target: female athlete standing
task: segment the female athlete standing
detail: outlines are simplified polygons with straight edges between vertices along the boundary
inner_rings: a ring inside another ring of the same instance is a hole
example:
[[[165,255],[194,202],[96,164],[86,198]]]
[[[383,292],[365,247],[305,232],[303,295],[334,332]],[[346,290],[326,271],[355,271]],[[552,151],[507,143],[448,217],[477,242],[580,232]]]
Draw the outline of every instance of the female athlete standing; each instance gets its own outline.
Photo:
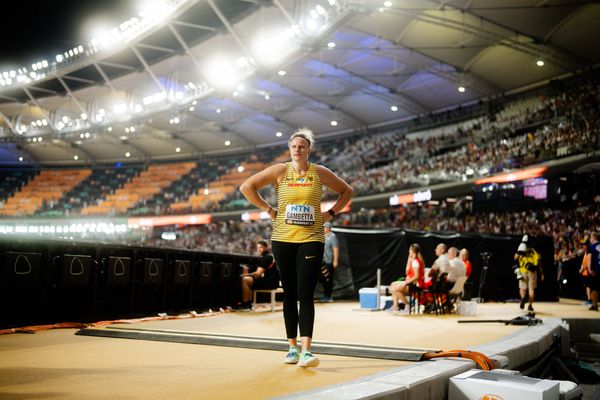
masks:
[[[320,274],[324,245],[324,232],[323,223],[332,219],[351,199],[353,192],[349,185],[324,166],[309,163],[308,158],[314,146],[313,133],[307,129],[300,129],[292,135],[288,142],[292,162],[274,164],[250,177],[240,186],[240,190],[250,203],[267,212],[274,221],[274,226],[271,238],[273,254],[279,271],[284,292],[284,306],[283,310],[286,332],[290,347],[285,359],[286,364],[297,364],[302,367],[317,367],[320,361],[310,352],[314,322],[314,293]],[[339,194],[336,202],[327,212],[321,213],[322,184]],[[269,185],[274,185],[277,193],[277,207],[273,207],[260,196],[259,189]],[[297,333],[299,327],[302,346],[302,355],[297,352]]]

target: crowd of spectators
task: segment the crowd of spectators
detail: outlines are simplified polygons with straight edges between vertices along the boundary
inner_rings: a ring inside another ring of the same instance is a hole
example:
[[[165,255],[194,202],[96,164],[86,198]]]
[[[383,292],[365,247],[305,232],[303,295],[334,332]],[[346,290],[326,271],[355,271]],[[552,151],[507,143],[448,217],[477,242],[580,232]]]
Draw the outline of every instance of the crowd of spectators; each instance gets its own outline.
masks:
[[[464,198],[451,203],[445,201],[438,204],[414,204],[383,209],[364,209],[341,215],[335,224],[347,227],[396,228],[425,231],[452,232],[470,232],[507,235],[551,236],[561,257],[567,258],[576,253],[592,231],[600,231],[600,195],[591,202],[571,209],[544,208],[519,211],[503,211],[476,213],[471,211],[471,200]],[[266,220],[250,222],[234,221],[218,221],[207,225],[185,227],[177,230],[177,240],[169,241],[161,239],[162,229],[155,231],[145,244],[159,246],[167,246],[198,250],[229,253],[250,254],[253,250],[253,243],[260,239],[270,239],[271,222]]]
[[[327,165],[353,187],[356,196],[383,193],[447,182],[464,181],[571,155],[590,151],[600,148],[600,81],[594,77],[575,84],[555,94],[543,95],[539,94],[507,103],[498,110],[457,123],[410,133],[405,129],[393,132],[340,138],[318,143],[312,158],[318,163]],[[273,202],[275,194],[271,191],[262,195]],[[236,203],[238,208],[247,206],[243,201]],[[240,195],[234,192],[233,197],[239,199]]]

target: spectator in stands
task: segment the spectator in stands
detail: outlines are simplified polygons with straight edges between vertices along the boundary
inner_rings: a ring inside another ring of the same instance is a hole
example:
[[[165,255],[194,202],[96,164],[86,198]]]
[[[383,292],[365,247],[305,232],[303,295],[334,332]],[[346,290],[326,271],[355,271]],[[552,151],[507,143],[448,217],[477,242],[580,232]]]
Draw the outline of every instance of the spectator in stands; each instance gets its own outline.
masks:
[[[388,310],[395,313],[404,309],[407,302],[406,296],[409,291],[410,285],[414,284],[420,287],[424,287],[424,260],[421,254],[421,250],[419,244],[412,244],[409,248],[409,254],[405,270],[405,276],[391,284],[389,290],[392,295],[392,307]]]
[[[332,295],[334,274],[339,262],[339,243],[336,236],[332,231],[332,222],[325,222],[324,224],[325,242],[323,260],[323,264],[321,268],[321,276],[320,280],[324,291],[323,297],[319,300],[322,302],[333,302]]]
[[[297,364],[301,367],[317,367],[320,361],[310,352],[314,323],[314,293],[319,277],[325,241],[323,223],[329,221],[347,205],[353,194],[352,188],[343,180],[326,167],[309,162],[308,158],[314,148],[313,132],[304,128],[293,133],[288,142],[292,162],[274,164],[251,176],[242,183],[239,189],[250,203],[268,213],[275,222],[271,238],[274,257],[280,272],[280,276],[284,292],[284,317],[286,332],[290,347],[284,362],[291,364]],[[332,207],[326,212],[321,212],[321,202],[324,185],[339,195]],[[277,193],[277,205],[274,209],[259,193],[259,189],[268,186],[275,186]],[[297,352],[297,335],[299,327],[302,344],[302,355]]]
[[[469,254],[468,249],[464,248],[460,250],[459,257],[462,261],[465,266],[466,274],[467,277],[470,277],[472,270],[472,265],[469,259]]]
[[[267,240],[259,240],[256,244],[257,252],[261,259],[257,267],[244,267],[241,277],[242,295],[242,304],[236,309],[244,311],[248,311],[252,309],[253,290],[276,289],[279,285],[279,277],[273,256],[269,251]]]
[[[519,274],[517,277],[519,278],[520,308],[523,309],[526,302],[529,301],[528,311],[534,311],[533,304],[535,297],[535,290],[537,286],[537,277],[538,271],[541,272],[541,278],[543,281],[544,277],[541,267],[541,256],[535,249],[523,241],[519,246],[513,258],[518,261]]]
[[[459,250],[455,247],[450,247],[448,250],[448,256],[449,268],[448,270],[447,281],[453,283],[457,281],[457,279],[463,276],[466,276],[466,266],[458,256]]]
[[[592,304],[589,309],[593,311],[598,311],[598,299],[600,287],[600,244],[598,234],[597,232],[592,232],[590,236],[590,244],[588,250],[590,254],[588,261],[588,269],[592,278],[591,291],[591,296]]]

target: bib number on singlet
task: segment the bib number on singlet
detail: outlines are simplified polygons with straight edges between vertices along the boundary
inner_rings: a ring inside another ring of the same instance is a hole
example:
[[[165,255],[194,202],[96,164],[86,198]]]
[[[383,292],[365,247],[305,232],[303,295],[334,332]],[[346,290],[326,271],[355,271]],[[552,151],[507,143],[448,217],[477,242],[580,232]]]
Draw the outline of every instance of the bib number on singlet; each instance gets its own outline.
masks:
[[[314,225],[315,221],[315,211],[313,206],[309,205],[292,205],[286,205],[285,216],[285,220],[286,224],[293,225]]]

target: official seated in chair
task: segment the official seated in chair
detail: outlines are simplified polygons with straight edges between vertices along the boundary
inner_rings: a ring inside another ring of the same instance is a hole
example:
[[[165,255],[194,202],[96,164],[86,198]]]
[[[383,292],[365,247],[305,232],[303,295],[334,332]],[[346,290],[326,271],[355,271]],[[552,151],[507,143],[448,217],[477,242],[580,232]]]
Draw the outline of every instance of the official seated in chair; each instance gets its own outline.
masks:
[[[396,312],[404,309],[407,302],[406,296],[409,292],[410,285],[416,285],[420,287],[424,287],[424,261],[421,252],[420,246],[417,244],[412,244],[409,248],[409,254],[406,266],[406,276],[392,283],[389,289],[392,296],[392,306],[389,311]]]
[[[268,243],[264,240],[259,240],[256,245],[257,247],[257,252],[261,257],[259,265],[254,268],[244,268],[241,275],[242,297],[242,304],[235,309],[244,310],[252,310],[252,304],[253,290],[264,289],[276,289],[279,285],[279,276],[273,256],[269,251]]]
[[[435,283],[439,281],[440,274],[447,274],[450,267],[447,252],[447,245],[443,243],[439,243],[435,249],[435,254],[437,257],[435,261],[431,267],[429,275],[431,278],[429,285],[433,285]]]
[[[458,248],[454,247],[450,247],[448,250],[448,257],[449,267],[448,271],[447,281],[453,283],[457,281],[457,279],[463,276],[467,276],[466,267],[462,260],[457,256],[459,256],[459,252]]]
[[[443,295],[447,278],[450,268],[449,258],[447,252],[448,246],[444,243],[439,243],[435,249],[435,254],[437,258],[430,268],[429,276],[431,279],[426,286],[426,290],[424,293],[423,303],[425,306],[424,312],[426,313],[434,311],[438,314],[438,304],[442,304],[445,300]]]

